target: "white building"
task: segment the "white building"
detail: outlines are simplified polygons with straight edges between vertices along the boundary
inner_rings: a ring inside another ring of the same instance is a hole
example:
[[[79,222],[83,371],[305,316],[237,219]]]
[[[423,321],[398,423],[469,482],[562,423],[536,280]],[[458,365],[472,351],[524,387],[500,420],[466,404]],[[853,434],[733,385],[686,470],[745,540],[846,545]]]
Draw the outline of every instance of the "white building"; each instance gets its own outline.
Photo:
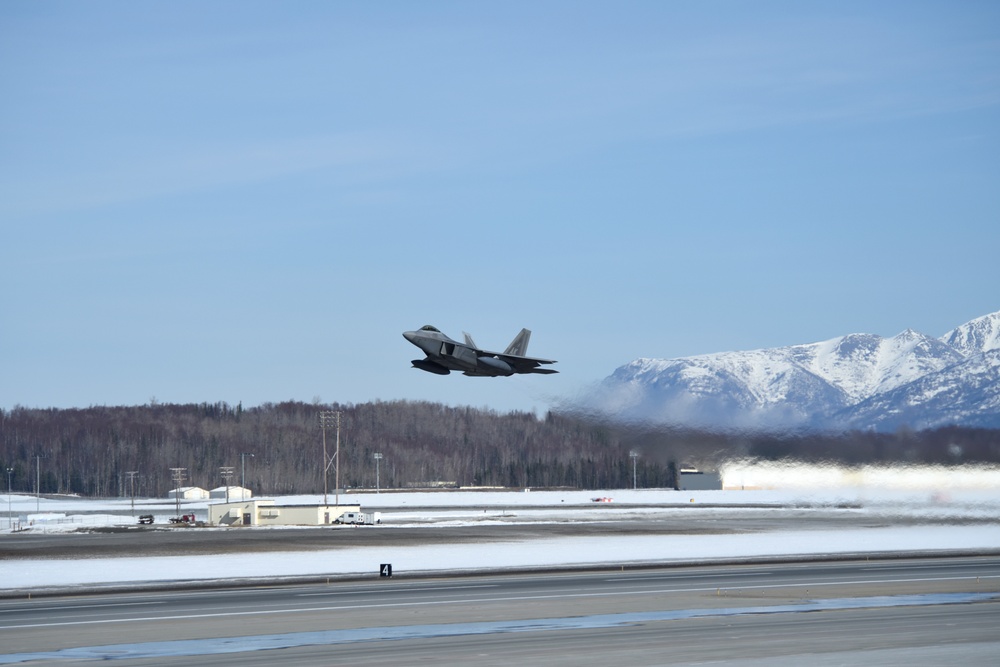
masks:
[[[210,490],[210,499],[222,499],[232,501],[236,500],[241,501],[250,499],[254,496],[250,490],[240,486],[229,486],[227,496],[227,487],[223,486]]]
[[[329,525],[335,523],[344,513],[360,513],[360,504],[344,505],[277,505],[273,499],[249,499],[245,501],[233,501],[232,495],[229,502],[215,503],[208,505],[208,521],[209,525],[230,526],[306,525],[310,526]]]
[[[209,492],[199,487],[179,487],[168,492],[168,498],[186,500],[205,500],[209,498]]]

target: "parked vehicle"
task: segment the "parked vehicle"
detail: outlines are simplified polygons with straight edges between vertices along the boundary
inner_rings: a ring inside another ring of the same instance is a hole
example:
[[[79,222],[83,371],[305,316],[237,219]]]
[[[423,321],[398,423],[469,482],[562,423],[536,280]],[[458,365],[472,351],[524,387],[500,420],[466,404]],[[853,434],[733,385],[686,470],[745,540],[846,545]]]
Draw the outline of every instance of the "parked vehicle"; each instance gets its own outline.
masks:
[[[346,512],[338,518],[336,522],[341,524],[360,525],[375,525],[381,523],[381,512]]]

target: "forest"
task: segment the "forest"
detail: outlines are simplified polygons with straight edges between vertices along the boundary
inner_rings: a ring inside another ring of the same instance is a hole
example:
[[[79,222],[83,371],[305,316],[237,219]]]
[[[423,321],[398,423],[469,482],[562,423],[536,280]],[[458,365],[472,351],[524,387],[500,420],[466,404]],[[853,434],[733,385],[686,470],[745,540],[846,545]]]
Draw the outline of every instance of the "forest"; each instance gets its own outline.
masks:
[[[0,411],[0,461],[14,492],[69,493],[92,497],[164,497],[175,486],[198,486],[209,489],[243,482],[257,495],[323,493],[324,438],[329,465],[326,483],[332,492],[337,478],[342,488],[398,489],[437,486],[475,486],[600,489],[638,486],[642,488],[677,488],[677,471],[685,465],[710,470],[731,459],[791,460],[846,463],[921,463],[956,464],[1000,462],[1000,431],[953,427],[917,432],[904,429],[894,433],[790,434],[718,433],[593,421],[573,414],[549,412],[543,418],[527,412],[500,413],[486,409],[407,401],[375,402],[353,405],[286,402],[248,408],[216,403],[46,409],[18,407]],[[173,469],[182,469],[182,483],[177,483]]]

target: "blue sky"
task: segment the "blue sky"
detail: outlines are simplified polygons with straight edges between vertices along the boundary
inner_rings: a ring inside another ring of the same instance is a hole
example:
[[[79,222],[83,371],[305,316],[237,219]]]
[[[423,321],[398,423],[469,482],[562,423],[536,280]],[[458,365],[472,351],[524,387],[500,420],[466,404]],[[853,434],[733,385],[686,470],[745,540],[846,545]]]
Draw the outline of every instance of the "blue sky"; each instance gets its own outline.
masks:
[[[347,403],[401,399],[543,412],[639,356],[664,358],[812,342],[859,331],[891,336],[909,327],[934,336],[1000,307],[1000,6],[992,2],[506,2],[90,3],[10,1],[0,5],[0,408],[227,401],[248,406],[291,399]],[[534,330],[529,354],[558,359],[559,375],[505,378],[438,377],[408,367],[417,353],[400,332],[431,323],[455,337],[468,330],[482,346],[501,350],[522,326]]]

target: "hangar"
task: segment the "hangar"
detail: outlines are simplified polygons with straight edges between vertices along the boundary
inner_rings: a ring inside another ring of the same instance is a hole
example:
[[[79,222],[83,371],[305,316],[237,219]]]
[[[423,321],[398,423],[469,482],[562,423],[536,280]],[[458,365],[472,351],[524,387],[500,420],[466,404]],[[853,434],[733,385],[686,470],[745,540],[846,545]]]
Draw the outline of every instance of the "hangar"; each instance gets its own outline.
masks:
[[[345,513],[360,513],[360,504],[342,505],[277,505],[273,499],[248,499],[243,501],[217,503],[208,505],[208,524],[220,526],[247,526],[302,525],[314,526],[335,524]]]
[[[185,500],[204,500],[209,498],[209,492],[202,488],[198,487],[179,487],[168,492],[167,497],[172,499]]]
[[[245,488],[240,486],[223,486],[210,490],[209,494],[211,499],[225,499],[227,500],[239,498],[241,501],[247,499],[252,498],[253,494],[251,490]]]

